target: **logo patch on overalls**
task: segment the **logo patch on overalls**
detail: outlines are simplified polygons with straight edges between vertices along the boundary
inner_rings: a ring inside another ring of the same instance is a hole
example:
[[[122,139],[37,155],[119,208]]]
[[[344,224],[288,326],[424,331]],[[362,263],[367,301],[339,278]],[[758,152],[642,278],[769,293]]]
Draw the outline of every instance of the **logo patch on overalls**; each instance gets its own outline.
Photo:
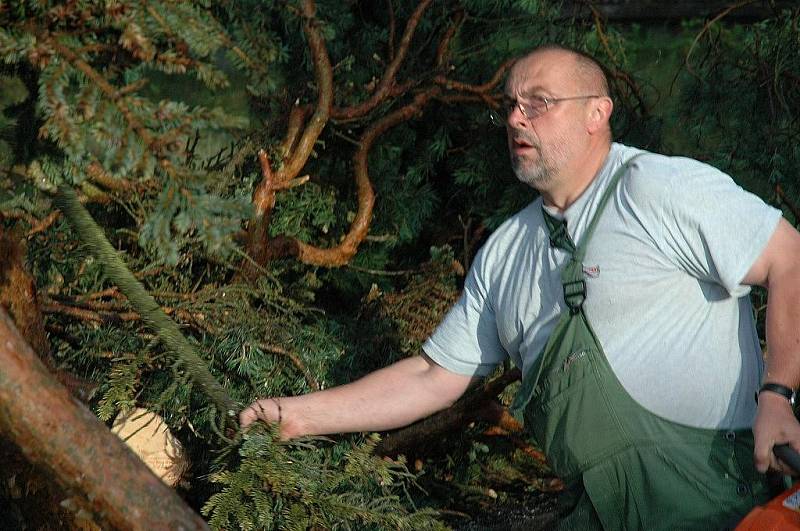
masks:
[[[562,372],[566,372],[574,362],[587,355],[589,350],[580,350],[573,353],[568,356],[563,363],[562,368]]]
[[[590,278],[598,278],[600,274],[600,270],[599,265],[589,266],[583,265],[582,268],[583,272]]]

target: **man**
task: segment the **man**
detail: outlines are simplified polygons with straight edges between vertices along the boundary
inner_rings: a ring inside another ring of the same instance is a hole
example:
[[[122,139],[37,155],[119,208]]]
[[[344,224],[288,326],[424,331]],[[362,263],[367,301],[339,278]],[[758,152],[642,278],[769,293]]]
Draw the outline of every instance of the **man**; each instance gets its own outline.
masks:
[[[786,471],[771,452],[773,445],[787,442],[800,451],[800,429],[786,396],[800,384],[800,248],[800,234],[777,211],[735,185],[727,175],[694,160],[659,156],[612,142],[609,121],[613,106],[602,69],[590,57],[556,46],[539,47],[514,65],[505,88],[504,118],[513,168],[518,178],[538,190],[541,197],[498,228],[475,258],[461,298],[423,348],[423,355],[401,361],[350,384],[309,395],[257,401],[240,414],[243,427],[258,419],[280,423],[282,437],[339,432],[384,430],[404,425],[451,405],[477,377],[485,376],[508,355],[523,370],[523,383],[513,406],[570,489],[574,509],[560,524],[565,529],[691,529],[726,525],[769,497],[761,474],[769,468]],[[769,355],[765,375],[748,295],[750,285],[768,285],[767,332]],[[753,395],[764,384],[756,406]]]

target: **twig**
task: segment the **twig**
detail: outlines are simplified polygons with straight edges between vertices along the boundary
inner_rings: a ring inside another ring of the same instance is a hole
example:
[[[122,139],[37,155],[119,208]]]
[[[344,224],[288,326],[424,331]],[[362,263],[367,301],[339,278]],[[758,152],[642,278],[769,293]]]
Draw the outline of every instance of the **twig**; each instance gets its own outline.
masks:
[[[26,234],[26,238],[30,239],[35,235],[48,229],[58,218],[61,214],[60,211],[54,211],[49,214],[43,219],[36,222]]]
[[[434,77],[434,83],[440,85],[449,90],[478,94],[484,94],[494,89],[500,82],[506,71],[516,62],[517,58],[512,58],[501,64],[489,81],[479,85],[475,85],[452,80],[442,75]]]
[[[304,376],[308,385],[312,390],[317,391],[321,388],[319,383],[310,372],[299,356],[287,350],[280,347],[268,344],[259,344],[257,345],[261,350],[287,357]]]
[[[690,46],[684,61],[687,71],[693,76],[698,79],[700,78],[691,67],[690,62],[690,58],[696,46],[702,37],[710,28],[714,23],[728,15],[731,12],[746,5],[754,3],[760,0],[745,0],[729,6],[716,16],[708,21],[697,35]]]
[[[389,19],[388,42],[388,57],[391,62],[395,57],[395,47],[394,45],[396,29],[396,22],[394,8],[391,0],[386,0],[387,8]]]
[[[389,276],[400,276],[412,274],[419,272],[415,270],[394,270],[396,271],[379,270],[364,268],[348,264],[346,267],[355,271],[366,273],[374,275]]]
[[[455,14],[452,22],[440,40],[436,54],[435,65],[438,70],[446,67],[448,58],[450,44],[457,30],[465,18],[463,9],[458,9]]]

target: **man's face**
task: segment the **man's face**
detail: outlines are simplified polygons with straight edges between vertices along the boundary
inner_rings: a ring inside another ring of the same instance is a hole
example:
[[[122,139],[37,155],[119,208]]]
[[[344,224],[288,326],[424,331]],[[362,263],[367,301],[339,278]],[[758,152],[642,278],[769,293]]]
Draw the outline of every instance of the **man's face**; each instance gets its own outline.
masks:
[[[518,107],[509,114],[506,124],[508,143],[513,170],[519,180],[541,191],[548,189],[568,166],[579,147],[583,131],[583,108],[580,101],[566,101],[550,105],[549,110],[534,118],[525,117]],[[532,103],[535,97],[557,98],[578,95],[581,91],[569,69],[573,67],[573,58],[557,51],[545,51],[525,58],[513,68],[505,87],[505,98],[522,103]]]

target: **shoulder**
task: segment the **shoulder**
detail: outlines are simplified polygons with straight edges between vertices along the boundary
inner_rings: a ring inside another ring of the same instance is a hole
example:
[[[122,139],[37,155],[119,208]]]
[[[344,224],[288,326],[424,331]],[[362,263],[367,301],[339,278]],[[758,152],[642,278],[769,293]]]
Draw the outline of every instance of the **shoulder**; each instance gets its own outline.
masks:
[[[708,193],[721,188],[740,189],[728,175],[713,166],[691,158],[663,155],[633,148],[625,148],[625,160],[629,160],[629,169],[621,187],[627,199],[638,204],[650,206],[664,205],[675,201],[691,203]]]

